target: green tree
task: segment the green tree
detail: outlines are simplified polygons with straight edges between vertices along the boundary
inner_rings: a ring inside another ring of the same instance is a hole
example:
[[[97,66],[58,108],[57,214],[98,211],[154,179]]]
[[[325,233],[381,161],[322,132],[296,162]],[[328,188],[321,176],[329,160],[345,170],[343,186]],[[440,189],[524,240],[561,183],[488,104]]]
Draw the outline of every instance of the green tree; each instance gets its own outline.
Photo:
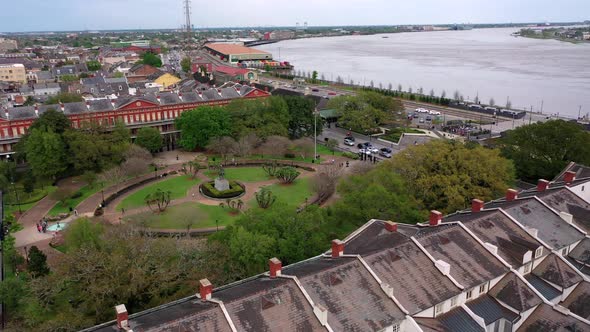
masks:
[[[98,136],[85,131],[72,129],[65,132],[63,136],[65,142],[67,142],[67,148],[69,161],[77,171],[82,172],[89,170],[90,171],[101,171],[108,162],[107,158],[109,146]]]
[[[63,82],[75,82],[79,80],[78,76],[74,75],[73,75],[65,74],[67,75],[63,75],[59,76],[59,80]]]
[[[560,120],[556,120],[524,126],[510,131],[501,140],[502,154],[513,161],[519,178],[534,182],[541,178],[550,180],[560,172],[568,163],[572,161],[588,165],[590,161],[590,134],[577,124],[572,122]]]
[[[314,70],[312,73],[312,81],[315,82],[317,81],[318,77],[318,72]]]
[[[35,100],[32,96],[28,96],[26,99],[25,104],[24,102],[23,106],[31,106],[35,105],[36,101]]]
[[[300,174],[299,170],[298,172],[294,167],[283,167],[276,172],[276,176],[282,183],[289,184],[293,183],[295,180]]]
[[[327,143],[326,141],[326,146],[331,150],[333,155],[335,154],[335,150],[339,143],[338,142],[336,139],[330,138],[332,139],[328,139]]]
[[[364,92],[356,96],[341,96],[330,100],[328,106],[336,110],[340,116],[339,121],[340,126],[344,128],[351,128],[356,131],[364,133],[369,133],[377,130],[378,127],[383,124],[390,124],[395,123],[396,117],[402,110],[401,104],[397,101],[390,97],[384,96],[375,92]]]
[[[48,100],[44,103],[47,105],[56,105],[62,103],[83,102],[84,100],[81,95],[64,92],[58,94],[47,99]],[[62,79],[63,81],[63,76]],[[77,81],[77,76],[76,79]]]
[[[209,143],[210,139],[217,137],[228,136],[231,132],[231,121],[228,113],[224,108],[216,107],[204,106],[193,110],[181,113],[181,116],[176,119],[176,128],[181,131],[180,145],[187,150],[193,150],[196,148],[205,148]]]
[[[162,137],[160,133],[156,128],[150,127],[145,127],[138,130],[137,137],[135,143],[153,153],[159,152],[163,145],[163,141]]]
[[[97,71],[101,69],[102,67],[102,66],[99,61],[94,60],[90,60],[92,61],[87,61],[86,64],[89,71]]]
[[[152,211],[157,212],[155,211],[161,212],[165,211],[170,203],[171,199],[171,191],[164,191],[160,189],[157,189],[156,192],[147,195],[144,200],[148,206]]]
[[[288,130],[290,118],[288,106],[283,98],[274,96],[269,98],[251,100],[245,99],[236,99],[224,108],[229,112],[231,117],[232,129],[232,137],[237,138],[253,133],[263,139],[273,135],[280,136],[288,136]]]
[[[298,96],[286,96],[281,98],[283,98],[287,105],[289,117],[288,130],[289,139],[297,139],[314,135],[314,114],[315,104],[312,99]],[[317,115],[317,134],[321,136],[323,125],[323,120]]]
[[[45,112],[41,114],[39,118],[34,121],[30,126],[29,131],[31,131],[35,129],[39,129],[43,131],[52,131],[58,134],[64,133],[71,125],[69,118],[64,114],[53,109],[50,109]]]
[[[91,221],[87,218],[80,218],[69,225],[65,232],[65,237],[68,249],[73,250],[85,247],[90,247],[98,250],[102,244],[101,237],[103,233],[103,225]]]
[[[162,62],[159,56],[155,54],[150,52],[146,52],[141,56],[141,60],[138,62],[140,63],[153,66],[158,68],[162,66]]]
[[[409,189],[416,199],[420,200],[428,209],[435,209],[447,214],[465,208],[474,197],[486,201],[501,196],[514,180],[514,168],[511,162],[501,156],[499,150],[486,149],[478,145],[474,146],[467,146],[458,142],[436,140],[423,145],[413,146],[398,154],[388,162],[384,162],[380,167],[401,175],[410,184]]]
[[[67,165],[66,148],[59,134],[49,131],[43,131],[39,129],[33,129],[25,142],[25,155],[34,175],[38,178],[50,178],[54,179],[67,169]]]
[[[29,261],[27,267],[32,276],[36,277],[40,277],[46,275],[50,272],[49,268],[47,265],[47,257],[43,252],[39,250],[37,246],[32,246],[29,251],[28,254]]]
[[[181,67],[183,72],[188,73],[191,71],[192,63],[191,59],[190,57],[186,57],[181,60]]]
[[[273,205],[276,200],[276,195],[273,195],[271,191],[268,188],[264,187],[261,190],[255,193],[255,196],[258,206],[263,209],[266,209]]]
[[[115,72],[113,75],[114,78],[122,78],[126,76],[121,72]]]

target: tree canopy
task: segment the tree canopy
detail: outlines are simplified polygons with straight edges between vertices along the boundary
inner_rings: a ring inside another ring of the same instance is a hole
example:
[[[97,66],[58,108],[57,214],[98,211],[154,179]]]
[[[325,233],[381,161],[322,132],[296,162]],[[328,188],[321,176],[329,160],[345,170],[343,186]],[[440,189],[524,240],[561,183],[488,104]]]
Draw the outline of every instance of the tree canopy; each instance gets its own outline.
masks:
[[[569,162],[573,161],[588,165],[590,165],[590,134],[576,123],[560,120],[556,120],[524,126],[509,131],[505,137],[501,139],[502,154],[513,161],[519,178],[534,182],[541,178],[550,180],[558,174]]]
[[[274,96],[268,98],[251,100],[245,99],[237,99],[228,104],[225,108],[231,116],[232,126],[232,137],[238,138],[251,133],[255,133],[258,137],[263,138],[274,135],[283,136],[288,136],[288,128],[290,119],[288,106],[283,98]]]
[[[391,172],[401,175],[409,185],[408,188],[415,198],[422,202],[427,209],[436,209],[446,214],[466,207],[474,197],[486,201],[501,196],[514,180],[514,169],[512,162],[502,157],[499,150],[492,150],[476,145],[466,145],[459,142],[436,140],[423,145],[413,146],[401,152],[389,161],[383,163],[377,168],[383,168]]]
[[[288,129],[289,138],[293,139],[297,139],[308,136],[314,136],[314,114],[315,104],[312,99],[296,96],[286,96],[282,97],[285,101],[287,105],[290,118],[289,120]],[[321,118],[318,115],[317,124],[317,134],[320,135],[323,127]]]
[[[188,73],[192,70],[191,69],[192,62],[190,57],[186,57],[181,60],[181,68],[183,72]]]
[[[340,126],[344,128],[349,128],[358,132],[367,133],[374,131],[381,125],[394,123],[398,117],[397,113],[402,111],[401,103],[391,97],[386,96],[373,92],[363,92],[355,96],[342,96],[331,99],[327,107],[335,109],[340,117],[339,122]]]
[[[90,60],[92,61],[87,61],[86,64],[88,68],[89,71],[96,71],[100,70],[102,66],[101,63],[95,60]]]
[[[196,148],[205,148],[209,143],[210,139],[229,135],[231,132],[231,125],[230,115],[226,109],[222,107],[217,107],[203,106],[190,111],[182,112],[180,116],[176,120],[176,126],[181,132],[180,145],[187,150],[193,150]]]
[[[146,127],[139,129],[135,143],[140,146],[146,149],[152,153],[156,153],[161,149],[163,145],[163,141],[162,137],[160,133],[156,128],[150,127]]]
[[[158,68],[162,66],[162,62],[161,58],[157,55],[155,54],[150,52],[146,52],[141,56],[141,60],[138,62],[140,63],[153,66]]]
[[[63,92],[58,94],[47,99],[48,100],[44,103],[47,105],[53,105],[61,103],[65,103],[80,102],[84,101],[84,100],[81,95],[71,93]]]

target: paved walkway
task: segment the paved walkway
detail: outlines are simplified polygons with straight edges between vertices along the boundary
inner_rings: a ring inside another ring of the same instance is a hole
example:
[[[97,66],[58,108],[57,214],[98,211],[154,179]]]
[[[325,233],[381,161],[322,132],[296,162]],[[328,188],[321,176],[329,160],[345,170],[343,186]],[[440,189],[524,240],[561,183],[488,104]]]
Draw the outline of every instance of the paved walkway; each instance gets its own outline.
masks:
[[[48,195],[27,211],[17,220],[23,226],[22,230],[13,234],[15,237],[15,247],[19,248],[21,247],[34,245],[36,243],[42,241],[50,240],[53,236],[53,232],[39,233],[35,225],[42,220],[57,202],[49,197]],[[84,184],[76,178],[71,178],[58,182],[58,188],[68,188],[73,191],[79,190]]]

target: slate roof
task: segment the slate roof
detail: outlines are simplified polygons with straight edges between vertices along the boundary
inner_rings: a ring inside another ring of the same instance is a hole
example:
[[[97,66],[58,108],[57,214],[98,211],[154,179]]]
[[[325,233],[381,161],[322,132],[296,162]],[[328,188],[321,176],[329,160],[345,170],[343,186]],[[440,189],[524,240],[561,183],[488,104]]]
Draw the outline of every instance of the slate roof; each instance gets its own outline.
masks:
[[[500,210],[493,210],[489,211],[483,211],[476,213],[460,213],[444,218],[448,221],[460,221],[481,240],[496,246],[498,249],[498,255],[514,267],[518,267],[523,265],[523,259],[525,254],[530,251],[534,254],[536,249],[544,246],[520,227]]]
[[[546,192],[538,193],[537,196],[544,202],[555,210],[572,214],[574,223],[579,227],[588,233],[590,233],[590,204],[584,201],[583,199],[576,195],[566,188],[563,187],[555,190],[547,190]]]
[[[526,280],[540,293],[548,300],[551,301],[557,297],[561,296],[562,292],[551,285],[539,277],[531,273],[530,273],[525,276]]]
[[[451,265],[450,273],[461,285],[467,288],[474,287],[501,275],[509,270],[502,262],[495,257],[458,224],[444,224],[437,227],[428,227],[421,229],[419,233],[415,236],[419,243],[433,256],[435,260],[442,260]]]
[[[518,328],[517,332],[537,332],[541,331],[562,332],[585,331],[590,331],[590,326],[571,316],[562,313],[554,309],[550,306],[546,304],[542,304],[536,309],[533,312],[523,324]]]
[[[586,277],[590,278],[590,267],[579,262],[575,260],[568,256],[569,257],[565,257],[566,260],[580,272],[584,274]]]
[[[311,304],[306,299],[294,280],[283,278],[271,278],[262,276],[232,287],[228,287],[221,290],[213,292],[212,297],[223,302],[234,324],[238,331],[325,331],[325,328],[321,326],[313,311]]]
[[[412,314],[419,312],[433,306],[459,294],[462,291],[437,269],[434,264],[422,250],[403,233],[408,231],[415,232],[415,227],[398,224],[398,232],[393,233],[385,230],[383,222],[375,221],[355,237],[346,242],[344,254],[360,254],[370,267],[383,282],[392,286],[394,295],[401,305]]]
[[[575,270],[568,265],[555,254],[551,254],[544,259],[537,267],[533,269],[531,273],[545,280],[562,287],[567,288],[581,282],[583,279]]]
[[[543,302],[541,298],[515,274],[512,271],[499,281],[493,288],[489,290],[488,295],[489,295],[511,307],[520,312],[525,311]]]
[[[311,297],[314,303],[319,304],[328,310],[328,323],[335,331],[379,331],[393,325],[398,324],[405,319],[405,315],[390,297],[386,295],[377,281],[364,266],[359,259],[344,257],[336,259],[322,257],[282,269],[282,275],[292,275],[297,277],[306,291]]]
[[[579,231],[569,224],[549,208],[535,198],[526,198],[524,199],[519,199],[509,202],[505,201],[486,204],[486,208],[501,207],[513,218],[526,227],[538,230],[538,237],[545,243],[555,249],[560,249],[570,245],[584,238],[584,234]]]
[[[473,312],[478,316],[484,319],[486,326],[491,324],[497,321],[502,318],[508,321],[513,322],[519,318],[519,315],[508,309],[502,305],[496,300],[492,297],[486,294],[485,294],[472,301],[471,301],[466,304],[472,312]]]
[[[582,240],[568,255],[570,257],[581,263],[585,264],[590,265],[590,238],[587,237]]]
[[[424,332],[438,332],[442,331],[465,332],[485,332],[485,329],[478,324],[463,308],[457,308],[443,315],[433,318],[414,318],[415,320]]]
[[[572,312],[579,316],[588,320],[590,320],[590,282],[584,281],[577,286],[564,301],[559,304],[567,308]]]
[[[194,296],[160,308],[156,311],[147,311],[134,315],[129,316],[130,327],[136,332],[177,331],[210,331],[229,332],[231,329],[219,305],[209,301],[204,301]],[[120,331],[117,326],[116,322],[109,322],[100,328],[93,331],[102,332],[109,332]]]
[[[564,174],[568,171],[572,171],[576,173],[576,179],[589,178],[590,178],[590,167],[589,167],[575,163],[576,162],[572,162],[552,181],[561,182],[564,180]]]

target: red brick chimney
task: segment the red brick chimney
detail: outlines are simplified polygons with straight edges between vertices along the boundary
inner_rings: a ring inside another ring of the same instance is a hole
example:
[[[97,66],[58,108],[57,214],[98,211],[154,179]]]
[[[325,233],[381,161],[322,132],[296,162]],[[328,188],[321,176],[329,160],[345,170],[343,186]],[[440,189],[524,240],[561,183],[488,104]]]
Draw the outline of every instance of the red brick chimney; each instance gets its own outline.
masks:
[[[477,199],[473,199],[472,202],[472,212],[477,213],[475,212],[480,212],[484,207],[484,202],[481,200]]]
[[[339,257],[343,255],[344,247],[344,242],[341,241],[337,239],[333,240],[332,241],[332,257],[335,258]]]
[[[576,177],[576,173],[572,171],[566,171],[564,175],[564,182],[565,180],[566,184],[570,184],[574,181]]]
[[[126,308],[124,304],[120,304],[120,305],[115,306],[116,313],[117,325],[119,329],[124,329],[128,327],[128,313]]]
[[[397,223],[395,223],[391,221],[385,221],[384,224],[386,230],[390,232],[397,232]]]
[[[282,264],[280,260],[275,257],[276,258],[271,258],[269,261],[270,273],[270,277],[273,278],[274,278],[281,275]]]
[[[429,222],[430,226],[436,226],[440,224],[442,220],[442,213],[438,211],[434,210],[431,210],[430,213]]]
[[[209,280],[207,279],[201,279],[200,281],[200,285],[199,290],[201,298],[204,301],[211,299],[211,296],[213,287]]]
[[[549,181],[542,179],[538,180],[537,191],[542,192],[549,188]]]
[[[506,201],[511,201],[515,200],[518,196],[518,191],[514,189],[508,189],[506,193]]]

